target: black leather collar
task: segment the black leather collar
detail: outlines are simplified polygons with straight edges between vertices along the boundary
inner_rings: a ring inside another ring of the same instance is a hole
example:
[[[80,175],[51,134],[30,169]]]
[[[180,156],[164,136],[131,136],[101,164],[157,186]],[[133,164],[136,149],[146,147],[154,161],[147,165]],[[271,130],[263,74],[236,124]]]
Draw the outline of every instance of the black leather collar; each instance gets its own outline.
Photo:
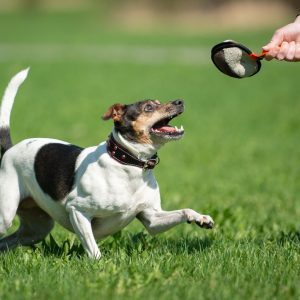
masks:
[[[144,161],[145,160],[141,160],[134,156],[130,153],[122,146],[119,143],[118,144],[111,133],[107,141],[107,151],[111,157],[112,158],[122,164],[127,165],[135,166],[144,169],[153,169],[159,162],[159,158],[156,154],[148,160]]]

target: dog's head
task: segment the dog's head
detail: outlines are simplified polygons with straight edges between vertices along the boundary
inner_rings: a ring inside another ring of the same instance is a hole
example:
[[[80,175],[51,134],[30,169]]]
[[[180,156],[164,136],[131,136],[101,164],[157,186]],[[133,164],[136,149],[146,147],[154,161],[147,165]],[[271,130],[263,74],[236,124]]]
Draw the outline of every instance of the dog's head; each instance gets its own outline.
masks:
[[[184,133],[183,127],[179,128],[169,125],[169,122],[174,118],[184,112],[184,104],[183,100],[175,100],[162,104],[157,100],[146,100],[127,105],[117,103],[111,106],[108,110],[102,117],[103,120],[107,120],[112,119],[114,122],[115,130],[119,132],[125,139],[142,144],[162,144],[171,140],[176,140],[182,137]]]

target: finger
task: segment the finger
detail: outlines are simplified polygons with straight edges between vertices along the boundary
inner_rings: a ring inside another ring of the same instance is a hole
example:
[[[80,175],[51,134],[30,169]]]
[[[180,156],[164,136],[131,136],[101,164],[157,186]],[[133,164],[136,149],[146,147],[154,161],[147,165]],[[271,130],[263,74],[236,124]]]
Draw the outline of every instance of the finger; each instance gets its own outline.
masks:
[[[270,43],[262,47],[263,50],[269,51],[271,47],[271,45],[270,44],[272,43]]]
[[[272,49],[273,47],[280,46],[283,41],[284,35],[281,29],[278,29],[274,34],[272,37],[270,42],[266,45],[262,47],[264,50],[268,51]]]
[[[287,61],[294,61],[295,57],[295,55],[296,45],[294,41],[293,41],[289,43],[289,45],[287,53],[285,59]]]
[[[280,50],[280,47],[279,46],[275,46],[266,53],[265,58],[267,60],[271,60],[277,56]]]
[[[273,42],[271,41],[266,45],[261,48],[266,51],[270,51],[273,47]]]
[[[281,60],[285,59],[288,51],[289,45],[289,43],[285,42],[284,41],[281,45],[280,49],[277,55],[276,54],[276,58],[279,60]]]
[[[300,61],[300,43],[296,43],[295,48],[295,56],[294,61]]]

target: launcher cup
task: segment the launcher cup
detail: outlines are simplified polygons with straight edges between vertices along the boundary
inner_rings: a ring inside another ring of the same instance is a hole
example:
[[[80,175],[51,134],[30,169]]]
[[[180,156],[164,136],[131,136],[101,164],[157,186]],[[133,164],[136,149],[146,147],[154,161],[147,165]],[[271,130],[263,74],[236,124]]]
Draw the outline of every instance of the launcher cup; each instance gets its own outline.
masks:
[[[236,78],[244,78],[252,76],[259,72],[261,68],[261,61],[265,56],[267,52],[264,51],[260,54],[255,54],[249,49],[243,45],[231,40],[227,40],[214,46],[211,51],[211,58],[216,67],[223,73],[229,76]]]

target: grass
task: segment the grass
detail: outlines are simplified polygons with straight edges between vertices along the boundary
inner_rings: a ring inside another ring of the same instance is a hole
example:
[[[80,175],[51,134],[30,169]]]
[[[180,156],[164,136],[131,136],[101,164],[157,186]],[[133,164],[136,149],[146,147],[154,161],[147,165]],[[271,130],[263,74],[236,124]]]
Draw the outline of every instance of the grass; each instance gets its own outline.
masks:
[[[12,132],[14,141],[36,136],[60,138],[83,146],[94,145],[105,139],[111,129],[112,123],[100,121],[101,114],[114,102],[130,103],[142,98],[157,98],[163,101],[184,97],[187,110],[176,123],[184,125],[186,132],[184,139],[165,146],[160,152],[161,162],[155,173],[160,185],[164,209],[189,207],[212,216],[217,224],[213,231],[202,230],[195,226],[183,224],[168,232],[154,237],[149,236],[136,220],[120,233],[99,242],[103,257],[99,262],[89,261],[76,237],[59,226],[41,243],[34,248],[20,248],[0,255],[0,299],[129,299],[298,299],[300,295],[299,285],[300,273],[300,148],[299,142],[300,126],[299,65],[264,61],[262,71],[253,78],[238,80],[225,77],[216,70],[209,59],[209,48],[215,43],[228,38],[236,39],[257,50],[268,39],[271,31],[188,36],[163,33],[131,34],[115,29],[105,31],[95,16],[90,19],[85,15],[3,15],[0,19],[0,71],[0,89],[3,90],[11,76],[22,68],[31,65],[31,71],[16,100],[12,116]],[[96,61],[83,59],[84,53],[80,55],[72,53],[72,45],[159,47],[173,50],[182,47],[197,47],[208,59],[195,64],[158,57],[157,61],[143,63],[114,57]],[[51,47],[58,44],[70,45],[70,57],[64,54],[58,59],[53,56],[29,57],[22,52],[23,43],[28,45],[41,44]],[[13,53],[4,52],[3,44],[17,47]]]

